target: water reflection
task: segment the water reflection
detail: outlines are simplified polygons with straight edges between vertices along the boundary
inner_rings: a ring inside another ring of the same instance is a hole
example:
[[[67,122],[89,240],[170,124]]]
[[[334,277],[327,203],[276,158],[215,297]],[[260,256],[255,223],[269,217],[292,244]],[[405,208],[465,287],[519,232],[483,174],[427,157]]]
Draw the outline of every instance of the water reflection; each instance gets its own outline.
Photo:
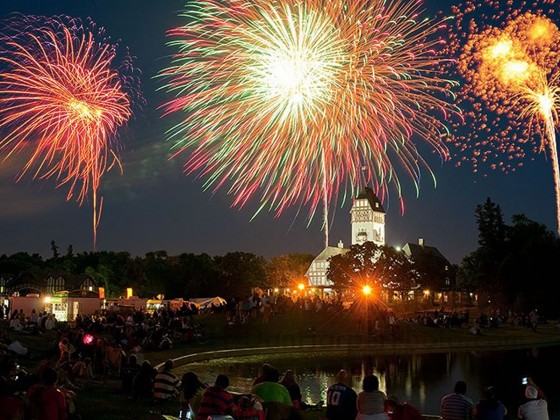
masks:
[[[390,396],[395,395],[402,401],[408,401],[424,413],[438,414],[440,398],[452,391],[456,380],[465,380],[468,385],[467,393],[475,402],[481,397],[483,387],[490,385],[496,386],[501,399],[508,409],[510,418],[516,418],[517,408],[523,401],[522,377],[529,376],[543,389],[548,398],[550,419],[560,420],[560,409],[558,399],[560,392],[560,383],[557,379],[558,371],[557,356],[560,346],[536,349],[500,351],[486,351],[376,355],[369,353],[342,354],[300,353],[230,358],[191,364],[182,368],[183,371],[190,370],[196,371],[204,382],[212,383],[219,373],[227,374],[231,381],[230,390],[237,392],[248,392],[259,373],[260,366],[266,362],[273,364],[280,372],[291,369],[295,372],[304,400],[311,403],[326,399],[326,389],[333,383],[337,370],[344,369],[351,373],[353,389],[360,390],[363,377],[371,372],[380,378],[380,388]]]

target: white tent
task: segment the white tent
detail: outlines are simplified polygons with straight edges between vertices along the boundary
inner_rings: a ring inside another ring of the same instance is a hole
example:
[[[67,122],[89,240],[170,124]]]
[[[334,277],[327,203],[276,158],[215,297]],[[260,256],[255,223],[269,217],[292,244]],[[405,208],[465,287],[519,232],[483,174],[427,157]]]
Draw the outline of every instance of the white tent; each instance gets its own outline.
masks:
[[[215,297],[195,298],[190,298],[189,300],[194,303],[195,303],[198,308],[202,309],[206,309],[211,307],[212,305],[216,306],[220,306],[228,304],[226,300],[218,296]]]

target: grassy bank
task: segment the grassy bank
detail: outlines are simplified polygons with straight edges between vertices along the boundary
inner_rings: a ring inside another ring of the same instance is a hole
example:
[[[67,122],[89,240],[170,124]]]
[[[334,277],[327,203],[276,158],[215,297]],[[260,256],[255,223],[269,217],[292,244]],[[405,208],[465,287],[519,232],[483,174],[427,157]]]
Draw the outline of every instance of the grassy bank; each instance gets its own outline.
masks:
[[[415,351],[424,352],[443,348],[456,349],[504,347],[523,347],[540,344],[547,345],[560,344],[560,330],[554,327],[555,321],[539,327],[536,333],[518,326],[505,325],[499,328],[490,328],[483,330],[483,334],[476,336],[469,334],[466,327],[455,329],[426,327],[409,321],[400,323],[398,334],[394,336],[382,329],[377,336],[367,335],[365,326],[349,311],[335,313],[296,312],[276,315],[265,325],[260,318],[250,320],[245,324],[228,325],[221,314],[198,315],[196,320],[202,325],[205,332],[200,342],[194,343],[175,342],[172,348],[164,351],[143,351],[144,358],[156,365],[169,358],[178,359],[178,365],[186,361],[185,356],[207,353],[202,358],[216,357],[223,350],[251,348],[250,352],[279,352],[274,347],[298,346],[324,349],[340,346],[367,349],[373,353]],[[78,393],[77,410],[84,420],[93,419],[119,420],[128,418],[141,419],[156,419],[158,415],[149,413],[153,411],[168,415],[176,415],[179,411],[178,403],[172,402],[156,407],[151,401],[131,401],[120,392],[120,381],[108,377],[100,384],[86,384]],[[19,363],[32,371],[40,358],[51,357],[49,352],[57,338],[56,331],[34,336],[10,332],[11,337],[20,341],[29,348],[32,356],[19,359]],[[321,411],[303,412],[305,420],[320,419]]]

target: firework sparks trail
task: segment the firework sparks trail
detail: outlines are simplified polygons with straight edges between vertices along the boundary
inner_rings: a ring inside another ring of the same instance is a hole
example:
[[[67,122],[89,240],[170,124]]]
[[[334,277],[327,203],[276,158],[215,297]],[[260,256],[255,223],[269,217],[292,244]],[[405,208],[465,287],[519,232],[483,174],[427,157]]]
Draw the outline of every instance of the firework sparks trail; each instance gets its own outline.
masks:
[[[471,118],[471,138],[458,138],[461,150],[472,148],[475,152],[472,160],[478,170],[478,163],[488,161],[502,154],[512,162],[518,161],[520,167],[529,147],[533,152],[549,150],[552,168],[556,202],[557,230],[560,235],[560,178],[555,127],[558,123],[558,107],[560,103],[559,73],[560,55],[560,30],[550,17],[558,17],[552,0],[530,2],[510,2],[508,8],[496,1],[469,2],[454,9],[456,20],[455,34],[450,45],[459,55],[458,69],[465,82],[459,95],[461,105],[472,103],[471,111],[467,113]],[[506,172],[515,170],[513,163],[501,162],[496,166]],[[492,124],[488,112],[498,116]],[[481,131],[485,136],[479,137]],[[540,142],[534,141],[535,136]]]
[[[165,116],[180,112],[182,120],[168,131],[176,157],[189,152],[184,172],[206,178],[204,187],[216,190],[224,186],[234,197],[233,206],[243,206],[255,195],[261,203],[254,215],[267,208],[278,216],[290,205],[308,205],[310,221],[321,203],[325,203],[324,230],[328,232],[328,203],[356,192],[363,185],[371,185],[382,200],[387,198],[389,184],[397,190],[402,213],[404,209],[398,166],[412,179],[418,193],[421,169],[433,174],[412,138],[418,138],[444,161],[449,156],[443,137],[448,134],[445,120],[459,111],[447,101],[453,81],[442,79],[438,69],[445,60],[439,54],[442,42],[436,35],[445,22],[421,17],[422,1],[347,0],[206,0],[194,3],[183,15],[188,23],[169,31],[169,46],[175,49],[171,66],[161,72],[165,90],[175,96],[163,106]]]
[[[58,187],[68,184],[67,201],[75,197],[80,206],[90,192],[93,210],[93,241],[94,247],[104,199],[98,196],[102,175],[114,166],[121,167],[117,153],[120,147],[118,129],[126,124],[132,116],[133,100],[140,102],[138,78],[133,74],[130,57],[126,54],[119,66],[115,66],[118,45],[110,43],[101,29],[97,29],[94,24],[63,16],[45,17],[16,15],[4,22],[0,38],[2,49],[0,56],[0,149],[5,160],[18,153],[26,153],[26,162],[17,180],[29,173],[35,179],[55,178]]]

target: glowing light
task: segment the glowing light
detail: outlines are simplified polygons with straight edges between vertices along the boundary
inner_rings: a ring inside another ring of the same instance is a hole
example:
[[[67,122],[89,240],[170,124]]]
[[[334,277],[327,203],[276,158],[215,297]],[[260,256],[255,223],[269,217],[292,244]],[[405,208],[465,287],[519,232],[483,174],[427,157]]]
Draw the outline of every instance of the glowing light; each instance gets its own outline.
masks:
[[[94,336],[88,333],[84,335],[82,340],[84,345],[89,345],[93,343],[95,338],[94,337]]]
[[[133,99],[139,99],[138,79],[133,73],[131,59],[125,54],[120,65],[117,59],[118,44],[110,44],[106,35],[93,24],[63,16],[49,18],[18,15],[4,22],[0,38],[1,51],[0,56],[0,147],[5,159],[19,153],[26,153],[27,162],[20,173],[18,180],[28,173],[35,179],[55,178],[58,187],[68,185],[67,201],[75,196],[80,206],[90,193],[93,210],[93,242],[95,247],[97,229],[102,211],[103,198],[98,196],[102,176],[114,166],[121,166],[117,154],[120,147],[118,130],[128,122],[132,115]]]
[[[364,285],[362,288],[362,293],[366,296],[368,296],[372,294],[372,290],[371,286],[367,285]]]
[[[489,58],[494,59],[502,59],[510,57],[512,53],[512,41],[508,39],[504,40],[501,40],[497,42],[489,48]]]
[[[422,169],[434,176],[414,141],[423,141],[445,161],[449,154],[442,138],[449,133],[444,121],[458,110],[447,101],[453,81],[442,79],[438,68],[447,60],[439,55],[442,45],[436,34],[444,25],[441,21],[421,18],[421,1],[345,0],[199,0],[183,13],[185,25],[169,31],[169,46],[175,49],[171,66],[160,73],[166,91],[176,96],[164,105],[165,116],[180,113],[183,119],[168,131],[168,138],[173,142],[174,158],[188,154],[184,172],[205,178],[204,188],[225,188],[234,198],[232,205],[242,207],[254,197],[260,202],[254,216],[264,209],[280,214],[290,205],[309,206],[309,221],[321,203],[324,208],[324,228],[328,245],[328,206],[342,194],[342,201],[368,184],[385,201],[392,185],[404,210],[399,168],[411,178],[417,193]]]
[[[509,61],[503,64],[503,69],[501,73],[501,77],[504,83],[516,83],[521,84],[527,81],[530,76],[529,67],[530,69],[529,63],[522,61]]]
[[[298,285],[298,289],[301,291],[303,291],[305,289],[305,285],[303,283],[299,283]]]

